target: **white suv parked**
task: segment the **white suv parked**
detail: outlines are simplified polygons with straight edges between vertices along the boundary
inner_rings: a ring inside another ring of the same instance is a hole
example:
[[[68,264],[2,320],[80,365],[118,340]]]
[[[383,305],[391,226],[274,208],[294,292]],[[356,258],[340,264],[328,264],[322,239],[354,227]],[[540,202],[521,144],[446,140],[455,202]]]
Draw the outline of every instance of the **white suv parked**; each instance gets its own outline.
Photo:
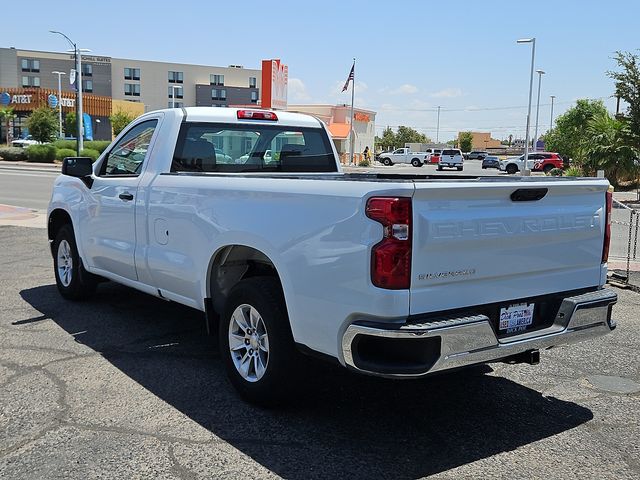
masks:
[[[459,171],[463,171],[463,164],[464,160],[463,155],[461,151],[457,149],[444,149],[441,154],[439,160],[437,170],[441,171],[445,167],[451,168],[455,168]]]

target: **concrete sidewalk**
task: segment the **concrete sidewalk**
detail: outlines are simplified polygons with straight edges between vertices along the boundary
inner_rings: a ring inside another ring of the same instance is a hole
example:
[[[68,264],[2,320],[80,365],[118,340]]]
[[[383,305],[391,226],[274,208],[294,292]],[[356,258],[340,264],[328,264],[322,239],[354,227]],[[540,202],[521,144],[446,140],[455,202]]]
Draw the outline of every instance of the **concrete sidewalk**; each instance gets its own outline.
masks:
[[[46,228],[46,211],[37,210],[13,206],[0,204],[0,226],[5,225],[20,226],[34,228]]]

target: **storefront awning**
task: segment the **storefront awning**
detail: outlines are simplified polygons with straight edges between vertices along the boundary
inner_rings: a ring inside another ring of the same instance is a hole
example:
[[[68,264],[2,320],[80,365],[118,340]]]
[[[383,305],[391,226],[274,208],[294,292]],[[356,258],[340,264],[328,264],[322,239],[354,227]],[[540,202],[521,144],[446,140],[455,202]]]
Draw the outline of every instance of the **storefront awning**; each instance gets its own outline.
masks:
[[[333,123],[328,126],[329,131],[334,139],[346,139],[349,137],[350,129],[350,124],[344,123]]]

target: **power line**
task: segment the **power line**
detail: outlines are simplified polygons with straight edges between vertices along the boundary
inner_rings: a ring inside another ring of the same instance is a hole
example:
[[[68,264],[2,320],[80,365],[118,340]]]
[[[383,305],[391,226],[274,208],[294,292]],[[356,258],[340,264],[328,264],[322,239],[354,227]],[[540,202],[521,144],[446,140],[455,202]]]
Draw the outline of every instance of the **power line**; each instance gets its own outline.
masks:
[[[521,105],[517,106],[484,107],[469,107],[457,109],[449,109],[441,108],[440,112],[470,112],[493,111],[523,109],[528,108],[528,105]],[[438,108],[427,108],[423,109],[413,108],[391,107],[393,108],[378,108],[378,113],[386,111],[400,111],[423,112],[438,112]],[[584,98],[584,100],[596,101],[600,100],[604,100],[614,97],[610,95],[606,96],[593,98]],[[554,105],[567,105],[577,103],[574,99],[573,101],[558,102],[554,102]],[[551,105],[551,103],[541,103],[540,106],[542,107]]]

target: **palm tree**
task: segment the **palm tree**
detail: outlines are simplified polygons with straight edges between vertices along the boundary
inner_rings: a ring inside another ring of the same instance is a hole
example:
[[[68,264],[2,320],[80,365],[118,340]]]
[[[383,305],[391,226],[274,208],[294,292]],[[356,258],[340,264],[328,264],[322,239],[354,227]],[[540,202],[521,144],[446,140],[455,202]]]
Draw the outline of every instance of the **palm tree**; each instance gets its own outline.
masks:
[[[633,141],[633,136],[627,122],[616,119],[607,112],[602,112],[595,115],[587,124],[587,138],[581,146],[582,167],[584,172],[589,175],[595,175],[598,170],[604,170],[612,184],[617,185],[621,180],[635,178],[634,174],[637,173],[636,160],[639,156],[638,149],[633,146],[638,143]]]
[[[9,128],[10,130],[10,124],[12,119],[16,117],[16,115],[13,108],[9,107],[0,108],[0,123],[4,123],[6,128],[6,143],[8,147],[9,145],[10,133]]]

